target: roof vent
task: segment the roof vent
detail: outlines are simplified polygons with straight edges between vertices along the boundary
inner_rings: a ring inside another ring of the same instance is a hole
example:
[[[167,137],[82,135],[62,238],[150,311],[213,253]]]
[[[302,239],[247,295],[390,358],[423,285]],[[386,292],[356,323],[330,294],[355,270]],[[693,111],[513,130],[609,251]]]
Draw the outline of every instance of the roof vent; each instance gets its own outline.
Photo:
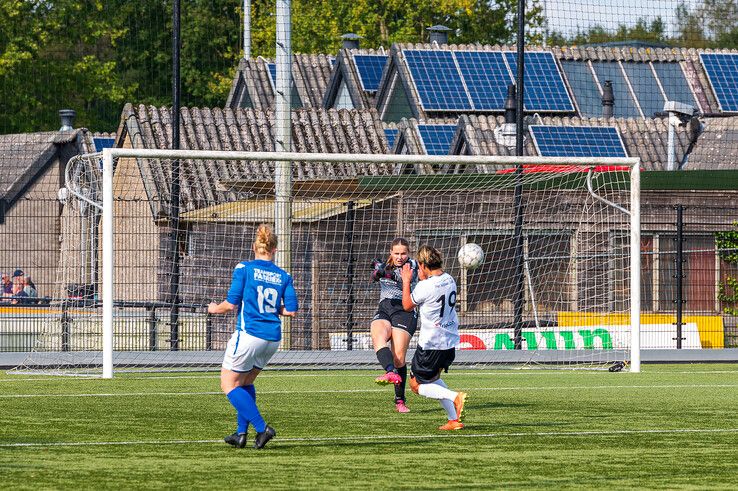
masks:
[[[61,127],[59,131],[71,131],[75,128],[73,126],[76,115],[76,111],[69,109],[63,109],[58,111],[61,121]]]
[[[353,33],[346,33],[341,36],[342,42],[342,48],[347,49],[359,49],[360,45],[359,44],[359,40],[363,38],[357,34]]]
[[[440,25],[436,25],[427,28],[430,36],[429,41],[432,45],[434,42],[439,45],[444,45],[448,44],[448,32],[452,30],[446,26]]]

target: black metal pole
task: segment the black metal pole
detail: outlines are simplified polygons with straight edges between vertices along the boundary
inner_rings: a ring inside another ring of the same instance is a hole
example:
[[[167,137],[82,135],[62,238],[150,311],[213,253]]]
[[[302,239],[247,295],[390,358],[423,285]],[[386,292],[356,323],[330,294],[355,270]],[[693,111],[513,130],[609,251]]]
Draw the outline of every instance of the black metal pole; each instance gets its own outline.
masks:
[[[172,262],[170,282],[170,297],[171,303],[170,318],[171,350],[176,351],[179,347],[179,331],[178,327],[179,307],[178,289],[180,276],[179,254],[180,224],[179,218],[180,202],[180,160],[174,159],[172,163],[172,173],[170,219],[171,226],[170,235],[170,258]],[[180,0],[173,0],[173,75],[172,79],[173,85],[172,128],[172,149],[177,151],[180,147],[180,56],[181,48],[180,29]]]
[[[346,321],[347,343],[347,350],[353,350],[354,306],[355,302],[353,286],[354,268],[354,246],[353,242],[354,230],[354,201],[347,201],[346,226],[346,239],[348,256],[347,261],[346,279],[347,289],[347,317]]]
[[[523,172],[523,166],[519,163],[516,168],[516,183],[514,193],[515,223],[514,230],[515,252],[514,268],[515,282],[513,295],[514,317],[513,321],[514,333],[514,343],[515,349],[522,349],[522,325],[524,302],[523,225],[523,204],[522,200],[523,190],[522,178]],[[525,22],[525,0],[518,0],[517,19],[517,72],[516,83],[517,87],[516,94],[516,156],[524,156],[524,74]]]
[[[676,280],[676,349],[682,349],[682,329],[683,325],[682,321],[683,307],[684,302],[683,297],[683,261],[684,263],[683,252],[684,241],[683,232],[683,206],[679,204],[676,208],[677,214],[676,225],[677,229],[676,244],[676,256],[675,260],[676,272],[675,276]]]

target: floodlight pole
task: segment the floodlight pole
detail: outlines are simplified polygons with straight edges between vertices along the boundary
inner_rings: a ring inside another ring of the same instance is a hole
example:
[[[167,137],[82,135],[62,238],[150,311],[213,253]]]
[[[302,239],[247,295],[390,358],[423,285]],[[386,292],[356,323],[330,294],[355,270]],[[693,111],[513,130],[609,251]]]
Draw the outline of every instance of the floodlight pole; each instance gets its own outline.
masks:
[[[291,68],[292,64],[291,53],[291,6],[289,0],[277,0],[276,31],[276,51],[275,132],[275,152],[291,152]],[[275,209],[274,213],[275,229],[279,244],[275,263],[290,273],[291,270],[291,223],[292,211],[291,206],[292,194],[291,161],[282,161],[275,164]],[[289,318],[283,318],[283,346],[290,347],[290,325]]]
[[[523,204],[522,200],[523,192],[522,176],[523,172],[523,165],[519,163],[516,167],[516,183],[514,191],[514,203],[515,215],[514,236],[515,246],[514,273],[515,281],[513,295],[513,313],[514,345],[515,349],[522,349],[522,324],[524,305],[524,292],[525,284],[524,275]],[[516,156],[524,156],[524,63],[525,33],[525,0],[519,0],[517,15],[517,70],[516,83],[517,87],[516,94]]]
[[[243,12],[244,16],[243,23],[244,33],[243,37],[244,49],[244,58],[248,60],[251,56],[251,34],[250,30],[251,20],[251,0],[244,0],[243,7]]]

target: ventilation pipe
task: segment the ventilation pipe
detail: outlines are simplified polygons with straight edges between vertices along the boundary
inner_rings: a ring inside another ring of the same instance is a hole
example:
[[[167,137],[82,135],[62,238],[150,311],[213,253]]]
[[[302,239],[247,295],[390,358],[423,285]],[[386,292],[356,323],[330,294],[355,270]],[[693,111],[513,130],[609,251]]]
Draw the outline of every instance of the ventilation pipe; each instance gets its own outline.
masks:
[[[59,110],[59,114],[61,121],[61,127],[59,131],[71,131],[75,128],[73,127],[74,123],[74,120],[76,116],[76,111],[71,109],[63,109]]]
[[[357,34],[353,33],[347,33],[341,36],[342,42],[342,48],[347,49],[360,49],[360,42],[359,40],[363,38]]]
[[[603,111],[603,116],[606,120],[613,117],[614,104],[615,102],[613,89],[611,80],[606,80],[603,89],[602,101]]]
[[[452,30],[446,26],[440,25],[436,25],[426,28],[429,32],[429,40],[430,44],[436,43],[438,45],[448,45],[448,32]]]

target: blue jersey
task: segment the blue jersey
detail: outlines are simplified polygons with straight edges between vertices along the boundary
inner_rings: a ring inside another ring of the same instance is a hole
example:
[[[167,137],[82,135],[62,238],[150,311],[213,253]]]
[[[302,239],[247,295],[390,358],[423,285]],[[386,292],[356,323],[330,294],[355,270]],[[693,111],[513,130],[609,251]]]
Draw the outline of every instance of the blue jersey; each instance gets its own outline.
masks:
[[[234,269],[231,286],[227,296],[227,301],[232,304],[238,306],[238,313],[236,326],[237,330],[244,330],[251,335],[269,341],[279,341],[281,337],[281,322],[279,316],[280,309],[283,305],[286,311],[295,312],[298,308],[298,302],[291,276],[272,262],[258,259],[252,261],[239,263]]]

